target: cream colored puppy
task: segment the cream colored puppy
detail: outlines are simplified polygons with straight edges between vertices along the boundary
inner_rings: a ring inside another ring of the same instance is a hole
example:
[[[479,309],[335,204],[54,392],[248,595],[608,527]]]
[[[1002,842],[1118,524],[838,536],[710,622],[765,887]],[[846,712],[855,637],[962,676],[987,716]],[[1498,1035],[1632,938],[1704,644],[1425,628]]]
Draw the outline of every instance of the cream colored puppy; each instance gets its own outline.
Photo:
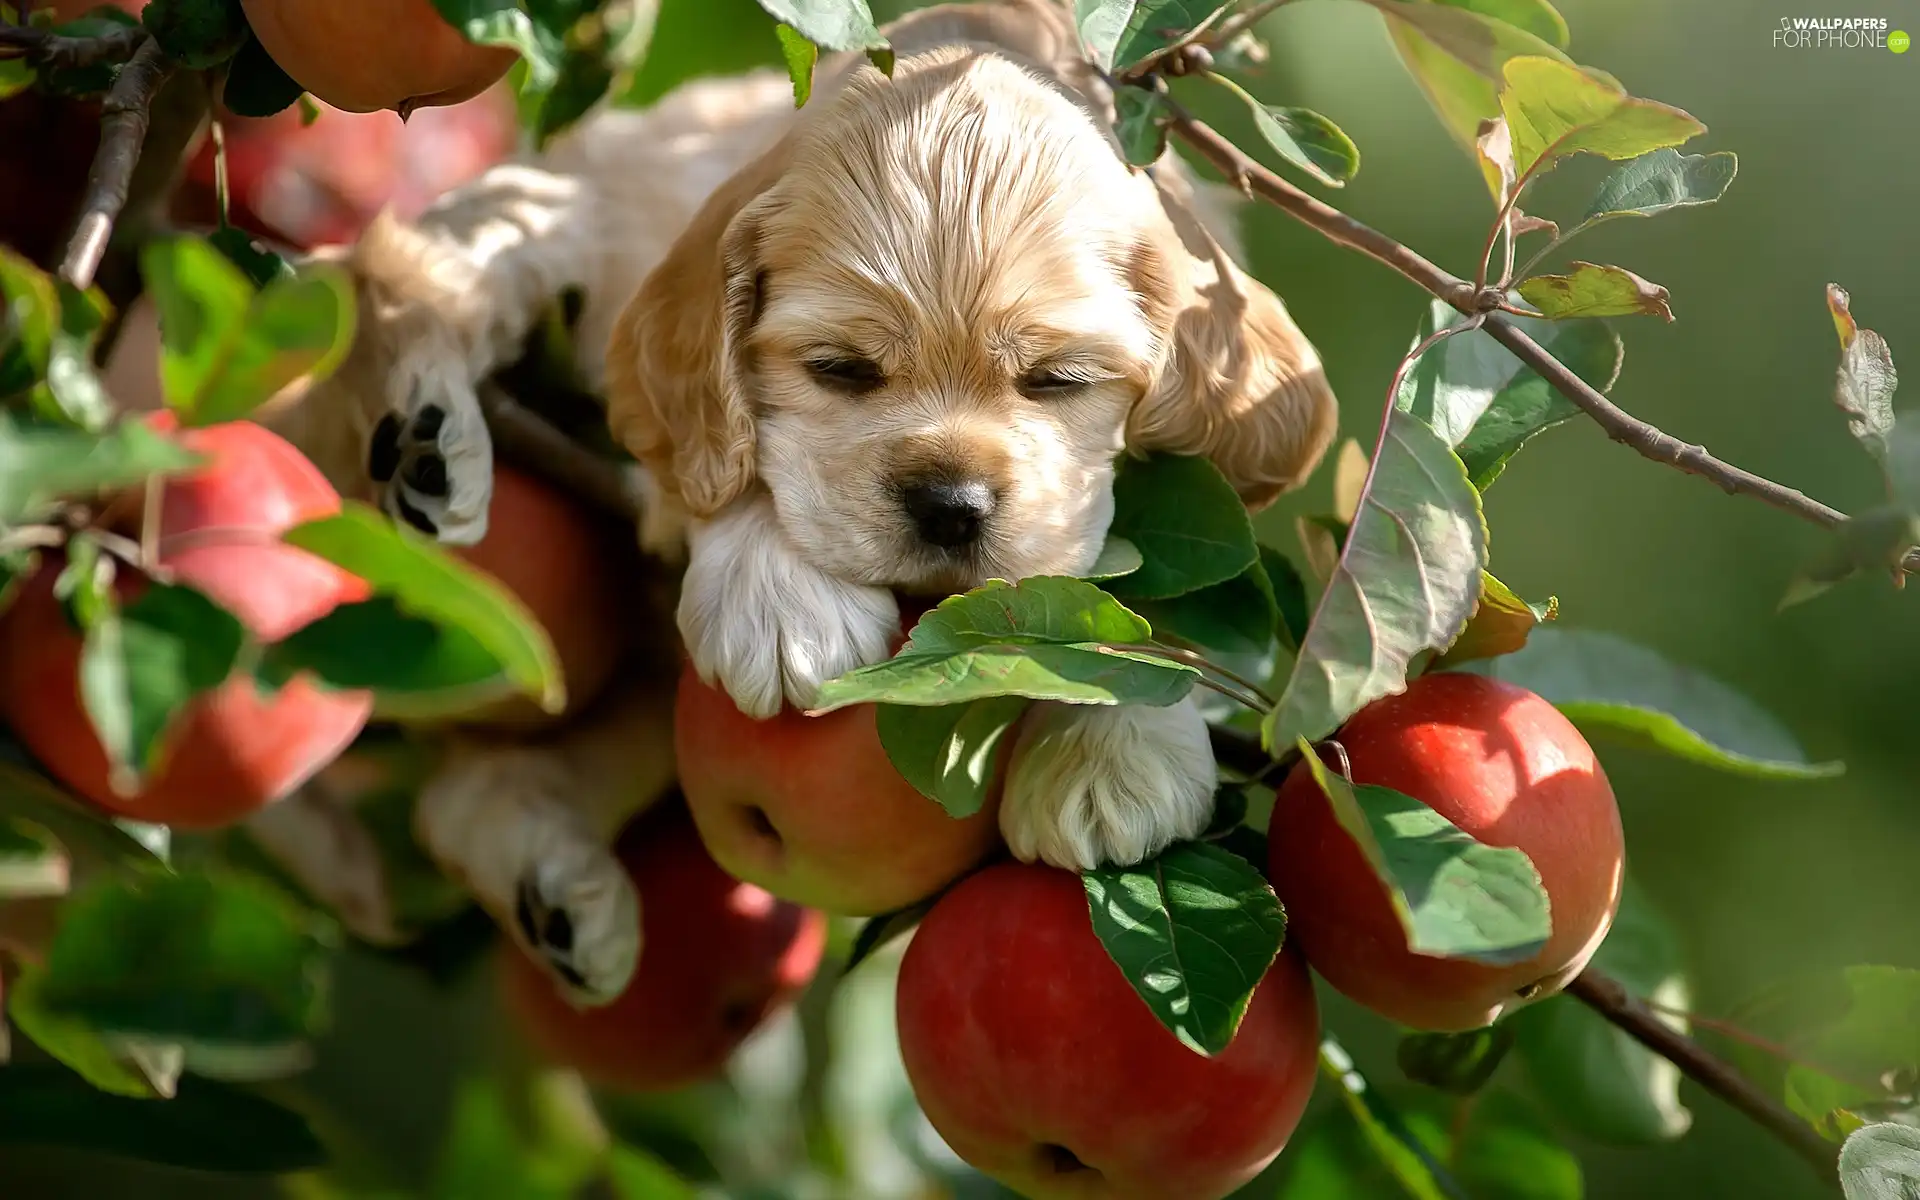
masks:
[[[1111,95],[1080,56],[1069,7],[1051,0],[996,0],[920,10],[886,30],[900,58],[890,80],[856,55],[823,60],[810,104],[796,114],[785,77],[766,72],[688,85],[646,112],[597,112],[536,165],[503,166],[452,194],[410,227],[384,220],[339,258],[362,279],[363,332],[343,372],[282,417],[282,427],[340,481],[448,542],[483,536],[492,458],[473,385],[515,355],[537,314],[567,288],[585,295],[578,336],[581,375],[607,394],[611,427],[642,465],[651,548],[689,555],[678,620],[692,663],[754,716],[811,704],[822,681],[884,657],[899,620],[894,591],[942,594],[998,577],[1080,573],[1095,560],[1111,517],[1113,468],[1120,453],[1161,450],[1210,456],[1253,507],[1303,480],[1332,437],[1336,407],[1315,354],[1274,295],[1235,266],[1230,219],[1208,209],[1171,154],[1147,172],[1127,167],[1111,134]],[[1016,737],[1001,825],[1014,854],[1071,868],[1136,861],[1204,827],[1215,777],[1204,724],[1191,701],[1166,708],[1036,705]],[[527,861],[517,868],[546,910],[568,908],[569,891]]]

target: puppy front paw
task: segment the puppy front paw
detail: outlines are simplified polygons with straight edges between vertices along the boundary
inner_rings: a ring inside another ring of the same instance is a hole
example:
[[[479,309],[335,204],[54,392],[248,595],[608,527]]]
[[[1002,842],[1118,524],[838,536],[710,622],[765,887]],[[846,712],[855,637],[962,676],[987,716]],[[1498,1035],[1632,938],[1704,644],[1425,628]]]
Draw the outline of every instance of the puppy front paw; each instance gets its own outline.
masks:
[[[803,710],[812,706],[823,683],[846,672],[887,658],[900,621],[897,602],[890,590],[844,581],[810,564],[787,545],[769,502],[745,504],[695,528],[677,616],[686,650],[700,678],[725,690],[742,712],[757,719],[773,717],[786,703]]]
[[[493,480],[492,441],[478,400],[463,365],[449,356],[425,356],[396,370],[393,402],[372,428],[367,450],[367,470],[377,489],[381,507],[395,518],[445,543],[471,546],[486,535]]]
[[[1036,704],[1023,719],[1012,750],[1000,816],[1002,835],[1015,858],[1080,871],[1105,865],[1128,866],[1155,855],[1172,843],[1198,836],[1208,825],[1216,782],[1215,762],[1204,720],[1190,698],[1169,707]]]

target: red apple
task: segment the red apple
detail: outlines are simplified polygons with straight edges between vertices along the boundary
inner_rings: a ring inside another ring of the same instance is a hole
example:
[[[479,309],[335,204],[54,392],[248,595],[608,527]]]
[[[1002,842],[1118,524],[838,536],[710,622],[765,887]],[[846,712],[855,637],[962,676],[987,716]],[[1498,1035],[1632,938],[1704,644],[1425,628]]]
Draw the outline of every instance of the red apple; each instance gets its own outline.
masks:
[[[637,577],[637,548],[630,528],[620,529],[554,487],[506,465],[496,463],[487,536],[475,546],[453,548],[454,554],[496,578],[522,601],[551,636],[567,691],[567,714],[546,714],[532,700],[518,696],[462,718],[463,723],[482,723],[506,727],[541,727],[587,707],[611,679],[632,631],[642,583]]]
[[[534,1047],[548,1060],[576,1069],[593,1082],[629,1090],[665,1090],[715,1075],[746,1036],[800,995],[818,969],[828,925],[823,914],[780,901],[762,889],[729,878],[707,854],[683,808],[673,805],[639,817],[623,831],[617,850],[641,897],[642,949],[636,973],[623,994],[610,1005],[582,1010],[571,1007],[547,976],[514,947],[503,948],[500,962],[505,1002]]]
[[[1623,832],[1613,791],[1589,744],[1559,711],[1535,693],[1482,675],[1443,673],[1418,677],[1403,694],[1377,701],[1358,712],[1337,734],[1356,783],[1388,787],[1423,802],[1482,843],[1522,849],[1536,866],[1551,903],[1552,936],[1538,954],[1519,964],[1500,966],[1412,953],[1384,886],[1341,826],[1305,764],[1297,765],[1278,792],[1269,832],[1271,878],[1287,909],[1289,934],[1326,981],[1350,998],[1404,1025],[1423,1030],[1454,1031],[1483,1027],[1523,1002],[1556,993],[1582,969],[1605,936],[1619,901],[1624,865]]]
[[[689,664],[681,675],[675,717],[675,743],[682,787],[705,844],[725,870],[791,901],[846,915],[876,915],[924,899],[985,858],[998,844],[999,785],[997,780],[980,812],[955,820],[900,776],[879,741],[874,705],[857,705],[812,718],[789,708],[765,721],[743,715],[724,692],[703,682]]]
[[[261,46],[288,75],[320,101],[348,111],[368,112],[392,108],[405,115],[418,108],[455,104],[473,97],[503,77],[519,56],[512,48],[475,45],[439,13],[431,0],[241,0],[242,7]]]
[[[1078,875],[1043,866],[1003,863],[969,876],[938,902],[914,934],[902,962],[896,1000],[901,1050],[912,1087],[929,1121],[961,1159],[1032,1200],[1217,1200],[1253,1178],[1281,1151],[1302,1116],[1316,1077],[1320,1022],[1308,973],[1296,955],[1284,951],[1257,986],[1233,1041],[1218,1055],[1204,1058],[1169,1033],[1132,988],[1093,932],[1085,889]]]
[[[372,706],[369,693],[326,690],[302,676],[270,698],[262,697],[253,680],[238,673],[188,705],[168,732],[159,768],[136,795],[121,796],[109,784],[109,763],[77,692],[81,642],[52,591],[59,563],[44,565],[0,623],[0,713],[25,745],[67,786],[106,809],[135,819],[190,828],[226,826],[298,787],[345,748],[364,726]],[[279,640],[345,603],[365,598],[365,583],[324,561],[276,540],[279,533],[298,522],[340,511],[339,497],[309,462],[278,436],[248,422],[183,431],[178,440],[210,460],[203,469],[166,482],[159,526],[159,561],[177,581],[200,589],[263,641]],[[150,419],[156,428],[172,429],[173,417],[165,412]],[[123,599],[137,593],[139,580],[127,579]]]
[[[445,193],[477,176],[513,152],[517,131],[512,93],[497,86],[462,104],[421,110],[403,125],[389,113],[360,113],[326,109],[309,125],[296,107],[260,120],[223,115],[231,221],[251,233],[301,249],[351,242],[383,208],[409,222]],[[187,226],[214,224],[218,217],[214,146],[208,138],[190,161],[172,203],[173,220]]]

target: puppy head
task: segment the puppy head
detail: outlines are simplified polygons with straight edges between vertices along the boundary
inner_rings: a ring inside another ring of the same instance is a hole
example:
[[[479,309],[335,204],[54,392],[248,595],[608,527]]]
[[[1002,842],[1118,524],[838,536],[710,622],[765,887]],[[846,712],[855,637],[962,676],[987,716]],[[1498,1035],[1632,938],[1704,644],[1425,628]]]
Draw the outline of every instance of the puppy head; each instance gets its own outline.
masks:
[[[608,348],[609,408],[615,431],[688,511],[706,517],[758,484],[771,492],[787,535],[808,559],[847,579],[914,590],[967,587],[985,578],[1081,571],[1097,556],[1110,516],[1113,461],[1127,446],[1251,457],[1234,444],[1256,408],[1236,382],[1268,368],[1244,335],[1271,336],[1271,312],[1226,291],[1265,294],[1255,283],[1193,259],[1151,178],[1127,169],[1107,132],[1074,97],[1005,58],[952,46],[901,61],[891,81],[866,70],[788,140],[717,193],[626,308]],[[1268,486],[1272,466],[1251,472],[1250,496]]]

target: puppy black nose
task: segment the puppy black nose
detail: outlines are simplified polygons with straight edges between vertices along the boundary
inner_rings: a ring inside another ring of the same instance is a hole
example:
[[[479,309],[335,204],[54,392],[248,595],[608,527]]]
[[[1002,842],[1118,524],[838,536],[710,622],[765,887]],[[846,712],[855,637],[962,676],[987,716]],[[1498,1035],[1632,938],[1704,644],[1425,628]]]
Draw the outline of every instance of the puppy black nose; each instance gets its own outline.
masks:
[[[993,491],[982,482],[933,479],[909,482],[902,488],[902,501],[922,540],[932,545],[947,549],[960,549],[978,540],[983,524],[994,508]]]

